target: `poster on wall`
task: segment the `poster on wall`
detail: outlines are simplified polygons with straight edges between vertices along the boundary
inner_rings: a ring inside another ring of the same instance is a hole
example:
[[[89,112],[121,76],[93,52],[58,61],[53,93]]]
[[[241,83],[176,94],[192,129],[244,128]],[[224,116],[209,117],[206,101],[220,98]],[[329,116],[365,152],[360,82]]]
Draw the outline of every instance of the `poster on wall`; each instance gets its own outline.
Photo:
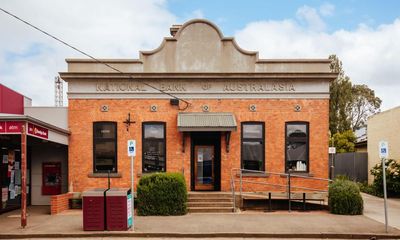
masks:
[[[2,201],[5,202],[8,200],[8,188],[6,187],[4,188],[2,188]]]
[[[61,193],[61,163],[43,163],[42,168],[42,195],[56,195]]]

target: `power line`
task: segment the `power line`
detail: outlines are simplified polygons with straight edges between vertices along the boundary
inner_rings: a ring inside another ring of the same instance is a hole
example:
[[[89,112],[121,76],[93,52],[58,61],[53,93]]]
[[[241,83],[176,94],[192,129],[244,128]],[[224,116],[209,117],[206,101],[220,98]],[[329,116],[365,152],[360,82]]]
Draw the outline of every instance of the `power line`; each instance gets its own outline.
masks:
[[[55,40],[72,49],[90,58],[96,62],[102,64],[115,71],[126,76],[128,73],[123,72],[107,63],[100,60],[70,44],[38,27],[8,11],[7,11],[2,8],[0,8],[0,10],[27,25]],[[158,88],[150,84],[138,79],[135,79],[132,75],[128,75],[129,78],[133,80],[138,80],[143,84],[151,88],[169,96],[173,98],[181,101],[185,103],[186,107],[179,110],[184,110],[189,107],[190,103],[187,101],[172,94]]]

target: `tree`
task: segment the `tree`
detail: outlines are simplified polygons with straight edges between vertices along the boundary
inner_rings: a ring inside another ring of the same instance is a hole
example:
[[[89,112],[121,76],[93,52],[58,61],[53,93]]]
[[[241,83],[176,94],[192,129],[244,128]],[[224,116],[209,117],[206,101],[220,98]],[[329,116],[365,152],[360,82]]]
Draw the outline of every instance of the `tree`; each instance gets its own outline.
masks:
[[[329,116],[330,120],[329,125],[330,131],[333,135],[338,132],[343,132],[350,129],[351,123],[349,118],[348,118],[346,109],[351,101],[351,91],[352,85],[349,77],[345,75],[342,66],[342,62],[338,59],[336,55],[332,55],[328,58],[332,60],[331,65],[331,71],[337,73],[338,73],[338,77],[330,83],[330,109]]]
[[[380,98],[375,96],[374,90],[369,89],[367,85],[352,85],[352,100],[347,109],[348,115],[351,122],[351,127],[353,131],[355,131],[365,126],[367,122],[368,117],[380,111],[380,107],[382,102]]]
[[[335,133],[331,139],[330,137],[330,143],[331,147],[333,144],[336,148],[336,152],[338,153],[353,152],[355,151],[355,145],[356,137],[352,130],[348,130],[341,133]]]
[[[328,57],[332,60],[331,65],[331,71],[339,74],[338,77],[330,84],[330,111],[329,115],[330,119],[329,127],[332,134],[338,133],[342,133],[348,130],[355,131],[365,126],[367,121],[368,117],[380,111],[381,101],[380,97],[376,97],[374,91],[366,85],[353,85],[349,77],[345,75],[341,62],[335,54]]]

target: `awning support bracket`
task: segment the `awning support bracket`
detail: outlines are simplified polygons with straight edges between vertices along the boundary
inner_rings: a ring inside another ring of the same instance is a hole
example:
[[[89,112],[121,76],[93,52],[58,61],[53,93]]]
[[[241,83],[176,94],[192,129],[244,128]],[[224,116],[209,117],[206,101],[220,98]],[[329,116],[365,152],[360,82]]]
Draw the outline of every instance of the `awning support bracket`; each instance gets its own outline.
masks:
[[[230,149],[230,141],[231,131],[227,131],[226,133],[225,131],[225,136],[226,148],[226,152],[229,153]]]

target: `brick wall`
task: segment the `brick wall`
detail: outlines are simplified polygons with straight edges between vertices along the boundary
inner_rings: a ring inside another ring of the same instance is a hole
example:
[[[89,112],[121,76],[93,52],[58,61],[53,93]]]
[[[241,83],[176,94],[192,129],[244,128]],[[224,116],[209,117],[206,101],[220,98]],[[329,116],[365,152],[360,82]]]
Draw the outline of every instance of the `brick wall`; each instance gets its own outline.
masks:
[[[71,132],[69,148],[69,182],[73,182],[74,190],[79,191],[95,187],[107,187],[107,178],[94,178],[87,175],[92,173],[93,165],[93,143],[92,132],[93,121],[117,121],[118,151],[118,171],[122,177],[111,179],[111,187],[130,187],[130,159],[127,155],[126,145],[127,139],[137,139],[137,155],[135,163],[135,183],[139,180],[142,167],[141,163],[142,139],[142,122],[149,121],[166,121],[167,171],[172,172],[179,172],[184,168],[188,189],[190,189],[190,156],[191,152],[190,137],[186,138],[185,153],[182,152],[182,135],[177,128],[177,107],[171,106],[168,99],[145,99],[141,100],[117,99],[92,100],[88,99],[69,99],[69,127]],[[239,129],[231,134],[231,146],[229,154],[225,150],[225,138],[221,136],[221,191],[230,191],[230,173],[232,168],[240,168],[240,144],[241,121],[265,121],[265,171],[280,172],[285,172],[285,121],[309,121],[309,153],[310,174],[315,177],[328,178],[328,133],[329,99],[204,99],[198,99],[190,101],[192,105],[184,112],[201,112],[201,106],[207,103],[210,107],[210,112],[231,112],[235,115]],[[326,184],[308,180],[297,179],[293,181],[298,185],[312,187],[318,185],[326,189]],[[251,178],[258,181],[277,182],[286,180],[279,177],[271,177],[267,178]],[[126,131],[125,121],[128,113],[131,113],[131,119],[136,122],[130,126],[130,132]],[[257,112],[249,112],[249,104],[257,104]],[[158,112],[151,112],[150,107],[153,103],[158,106]],[[109,112],[100,111],[101,105],[109,105]],[[294,107],[297,103],[303,107],[300,112],[295,112]],[[249,190],[257,190],[257,187],[253,188],[248,187]]]
[[[73,194],[74,193],[64,193],[66,194],[55,195],[51,196],[50,200],[51,214],[57,214],[65,210],[69,209],[69,199],[72,198]]]

